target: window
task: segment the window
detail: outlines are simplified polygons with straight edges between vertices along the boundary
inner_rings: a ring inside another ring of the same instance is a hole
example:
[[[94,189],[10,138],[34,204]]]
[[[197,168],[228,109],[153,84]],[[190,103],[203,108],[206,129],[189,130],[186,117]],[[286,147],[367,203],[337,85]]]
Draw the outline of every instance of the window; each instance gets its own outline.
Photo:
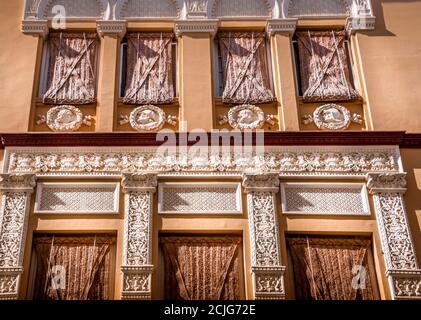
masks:
[[[161,256],[160,271],[161,288],[164,300],[237,300],[244,299],[243,288],[244,288],[242,262],[241,237],[237,236],[174,236],[166,235],[160,237]],[[203,277],[204,273],[208,276]]]
[[[296,299],[301,300],[375,300],[379,297],[374,268],[370,239],[357,237],[341,237],[291,235],[287,237],[291,279],[294,285]]]
[[[272,75],[269,71],[271,63],[269,50],[268,40],[263,32],[220,32],[215,40],[214,49],[214,66],[215,94],[222,97],[223,103],[268,103],[274,100],[272,84]]]
[[[49,37],[44,47],[39,90],[39,95],[45,104],[67,104],[80,105],[93,103],[96,101],[97,57],[98,39],[96,33],[86,33],[50,33]]]
[[[31,261],[30,284],[28,294],[28,299],[43,300],[105,300],[113,298],[113,293],[115,250],[115,238],[107,235],[52,235],[40,236],[36,235],[33,241],[33,252]]]
[[[293,39],[294,57],[296,68],[296,77],[298,92],[305,102],[330,101],[350,101],[360,98],[356,89],[354,76],[350,56],[349,42],[346,38],[345,31],[308,31],[297,31]]]
[[[128,33],[122,42],[121,47],[119,97],[127,104],[169,104],[173,103],[175,98],[178,94],[177,75],[177,43],[172,33]]]

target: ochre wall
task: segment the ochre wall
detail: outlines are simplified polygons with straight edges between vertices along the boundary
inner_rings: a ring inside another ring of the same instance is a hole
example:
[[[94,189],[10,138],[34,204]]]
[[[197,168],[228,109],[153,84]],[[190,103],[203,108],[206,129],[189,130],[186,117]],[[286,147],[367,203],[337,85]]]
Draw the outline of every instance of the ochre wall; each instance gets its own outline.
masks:
[[[421,10],[421,1],[373,1],[377,30],[357,33],[351,41],[357,74],[365,102],[366,130],[406,130],[413,132],[421,132],[421,119],[418,115],[418,111],[421,94],[417,84],[421,82],[421,20],[418,15]],[[31,111],[38,85],[39,76],[38,71],[41,58],[42,39],[21,33],[21,23],[23,12],[23,0],[17,1],[2,1],[0,40],[0,132],[24,132],[33,127]],[[215,126],[211,66],[211,42],[208,36],[199,36],[191,34],[180,39],[179,59],[181,120],[188,120],[187,129],[200,128],[208,131]],[[291,49],[287,42],[288,36],[277,35],[272,41],[272,69],[275,81],[275,91],[279,102],[280,130],[299,130],[299,120],[295,97],[289,97],[295,92],[295,81],[293,75]],[[101,39],[101,48],[108,51],[100,53],[98,106],[95,130],[109,132],[115,127],[115,106],[117,98],[117,77],[118,41],[107,37]],[[222,21],[219,27],[223,29],[236,29],[243,28],[264,29],[265,21]],[[167,30],[175,25],[171,22],[139,22],[129,24],[129,30]],[[315,27],[316,25],[325,27],[343,25],[345,20],[304,20],[299,22],[298,28]],[[79,23],[69,22],[67,27],[81,29],[95,28],[95,23]]]

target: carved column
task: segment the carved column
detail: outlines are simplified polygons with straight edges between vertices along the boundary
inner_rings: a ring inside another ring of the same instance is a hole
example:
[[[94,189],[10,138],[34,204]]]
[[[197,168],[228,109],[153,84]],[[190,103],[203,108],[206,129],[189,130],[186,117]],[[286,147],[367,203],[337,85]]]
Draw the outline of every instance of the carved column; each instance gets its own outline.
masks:
[[[143,174],[123,174],[122,182],[122,186],[125,193],[125,234],[122,273],[122,299],[139,299],[144,300],[151,299],[151,279],[153,270],[152,259],[152,226],[153,204],[153,195],[156,189],[157,183],[157,178],[156,174],[147,173]]]
[[[387,270],[386,272],[389,282],[393,299],[421,299],[421,270],[419,269],[412,238],[408,223],[403,195],[406,191],[406,187],[405,173],[392,174],[376,173],[371,173],[367,175],[367,186],[370,192],[373,196],[377,218]]]
[[[254,296],[256,300],[265,299],[285,299],[284,280],[284,275],[285,267],[281,265],[281,261],[279,245],[279,229],[275,195],[279,190],[279,178],[278,174],[266,174],[262,175],[246,174],[243,177],[243,185],[247,194],[247,203],[249,219],[250,238],[252,253],[252,265]]]
[[[36,179],[35,175],[29,174],[0,174],[0,191],[2,194],[2,200],[0,212],[0,299],[17,299],[19,290],[20,280],[23,269],[23,256],[25,245],[29,208],[31,200],[31,195],[36,185]]]

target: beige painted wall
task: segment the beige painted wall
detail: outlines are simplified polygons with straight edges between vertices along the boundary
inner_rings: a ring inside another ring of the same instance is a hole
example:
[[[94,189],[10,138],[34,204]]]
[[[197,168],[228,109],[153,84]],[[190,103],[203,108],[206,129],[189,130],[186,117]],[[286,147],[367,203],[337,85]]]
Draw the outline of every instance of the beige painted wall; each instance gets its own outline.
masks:
[[[421,132],[421,119],[418,115],[421,92],[416,84],[421,83],[421,20],[418,15],[421,10],[421,1],[397,0],[373,1],[376,18],[376,31],[358,32],[352,41],[352,47],[363,94],[368,104],[364,106],[368,129],[381,130],[406,130],[413,132]],[[37,71],[40,63],[41,41],[36,37],[21,34],[21,22],[23,10],[23,0],[2,1],[0,40],[0,132],[25,132],[32,127],[31,106],[34,102],[33,91],[37,89],[39,76]],[[187,129],[202,128],[208,131],[215,126],[215,118],[212,83],[211,41],[208,35],[187,34],[180,39],[179,64],[181,119],[189,121]],[[287,42],[288,38],[279,35],[272,42],[272,57],[276,96],[281,103],[279,115],[281,121],[280,130],[295,130],[299,128],[295,97],[291,97],[295,85],[291,68],[291,53]],[[116,70],[118,54],[118,42],[108,37],[102,40],[101,49],[108,51],[101,52],[99,69],[98,120],[95,127],[96,131],[112,131],[113,127],[117,93]],[[173,27],[172,22],[129,23],[129,30],[166,30]],[[224,21],[220,23],[220,28],[264,28],[265,21]],[[71,28],[86,29],[94,27],[94,23],[68,23]],[[304,20],[299,22],[298,28],[315,27],[315,20]],[[322,26],[343,24],[344,20],[324,20]]]

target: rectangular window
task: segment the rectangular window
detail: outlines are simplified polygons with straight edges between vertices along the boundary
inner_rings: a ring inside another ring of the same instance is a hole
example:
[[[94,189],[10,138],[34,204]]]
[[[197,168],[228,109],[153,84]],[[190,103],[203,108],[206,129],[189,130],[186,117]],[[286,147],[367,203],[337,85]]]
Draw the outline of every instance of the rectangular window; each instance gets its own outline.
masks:
[[[182,236],[178,235],[174,236],[165,235],[160,237],[161,256],[163,268],[161,270],[163,297],[166,300],[239,300],[244,299],[243,288],[242,250],[241,237],[237,236]]]
[[[121,48],[120,77],[119,95],[125,104],[172,104],[177,94],[177,44],[172,33],[128,33],[122,43]]]
[[[268,44],[265,33],[261,32],[220,32],[215,41],[214,63],[215,69],[214,75],[216,95],[221,96],[224,103],[268,103],[274,100],[271,74],[269,71],[271,64],[269,50],[267,50]]]
[[[41,73],[41,78],[39,90],[39,94],[45,104],[67,104],[80,105],[94,103],[96,99],[97,65],[98,42],[97,33],[51,33],[45,44]]]
[[[33,251],[31,263],[30,282],[28,293],[28,298],[38,300],[105,300],[113,298],[113,293],[115,250],[115,238],[107,235],[47,235],[45,236],[35,236],[33,242]]]
[[[360,98],[356,89],[350,56],[349,44],[344,31],[307,31],[297,31],[293,39],[294,57],[296,68],[297,85],[299,96],[302,96],[305,102],[332,101],[350,101]]]
[[[374,271],[374,264],[371,249],[371,239],[355,237],[289,235],[287,239],[291,268],[291,279],[294,284],[296,300],[375,300],[379,297],[376,279]]]

